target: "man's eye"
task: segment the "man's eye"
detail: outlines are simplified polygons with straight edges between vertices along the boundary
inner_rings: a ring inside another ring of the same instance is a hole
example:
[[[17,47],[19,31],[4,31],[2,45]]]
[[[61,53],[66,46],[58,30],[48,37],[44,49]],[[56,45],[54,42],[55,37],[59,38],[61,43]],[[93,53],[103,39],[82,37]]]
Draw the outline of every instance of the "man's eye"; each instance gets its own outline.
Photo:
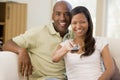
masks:
[[[64,14],[66,15],[64,16],[69,16],[71,14],[68,12]]]
[[[56,13],[57,16],[60,16],[60,13]]]

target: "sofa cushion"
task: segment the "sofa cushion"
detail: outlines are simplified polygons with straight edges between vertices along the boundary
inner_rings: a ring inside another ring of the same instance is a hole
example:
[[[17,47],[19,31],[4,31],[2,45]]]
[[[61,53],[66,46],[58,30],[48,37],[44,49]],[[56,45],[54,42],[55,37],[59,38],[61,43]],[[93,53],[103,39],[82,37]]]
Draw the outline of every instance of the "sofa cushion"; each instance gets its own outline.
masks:
[[[113,75],[111,80],[120,80],[120,70],[119,70],[117,65],[116,64],[115,60],[114,59],[115,71]]]
[[[109,42],[109,46],[110,52],[113,58],[114,58],[115,68],[115,72],[112,78],[112,80],[120,80],[120,57],[119,59],[120,55],[120,39],[107,38],[108,42]]]
[[[109,47],[111,54],[115,61],[117,66],[118,66],[119,71],[120,69],[120,57],[119,59],[120,55],[120,39],[117,39],[107,38],[109,43]]]

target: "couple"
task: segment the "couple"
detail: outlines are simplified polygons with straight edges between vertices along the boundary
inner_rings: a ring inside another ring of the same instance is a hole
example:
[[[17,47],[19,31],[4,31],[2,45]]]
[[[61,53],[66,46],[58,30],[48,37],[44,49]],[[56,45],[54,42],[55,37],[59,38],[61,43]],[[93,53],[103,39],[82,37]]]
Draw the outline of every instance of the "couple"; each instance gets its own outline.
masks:
[[[72,7],[71,6],[68,2],[64,1],[59,1],[54,5],[53,9],[52,18],[54,22],[48,25],[38,27],[37,29],[31,29],[27,31],[26,32],[26,33],[16,37],[10,40],[6,43],[3,46],[3,50],[11,51],[16,53],[17,55],[18,53],[19,69],[21,74],[24,75],[24,71],[26,76],[33,74],[32,75],[30,79],[31,80],[55,80],[55,78],[61,80],[65,80],[65,65],[66,67],[66,72],[68,79],[69,80],[89,80],[87,79],[96,80],[109,80],[113,73],[114,67],[112,59],[110,55],[108,47],[108,43],[102,38],[94,38],[93,35],[93,27],[91,17],[89,12],[85,7],[79,6],[75,8],[71,11]],[[70,37],[68,29],[68,27],[71,22],[72,31],[74,32],[74,37],[73,39],[69,39],[63,42],[62,41],[63,38],[68,38]],[[105,70],[103,73],[101,69],[100,63],[101,55],[105,66]],[[60,46],[58,46],[59,44],[60,42]],[[74,44],[78,44],[77,46]],[[64,65],[64,61],[65,59],[65,63]]]

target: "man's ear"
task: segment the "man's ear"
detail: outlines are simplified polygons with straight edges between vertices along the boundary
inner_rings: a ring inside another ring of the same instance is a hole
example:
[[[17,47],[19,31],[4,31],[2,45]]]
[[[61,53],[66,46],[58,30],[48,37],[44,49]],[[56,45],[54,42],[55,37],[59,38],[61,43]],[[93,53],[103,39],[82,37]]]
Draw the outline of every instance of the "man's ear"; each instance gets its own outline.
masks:
[[[54,14],[52,12],[52,20],[54,20]]]

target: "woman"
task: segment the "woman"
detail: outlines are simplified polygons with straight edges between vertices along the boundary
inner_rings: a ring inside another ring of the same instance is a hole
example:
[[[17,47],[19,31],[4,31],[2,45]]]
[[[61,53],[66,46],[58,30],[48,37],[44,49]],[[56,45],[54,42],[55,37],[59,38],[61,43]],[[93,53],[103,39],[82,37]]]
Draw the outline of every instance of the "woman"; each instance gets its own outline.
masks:
[[[82,6],[77,6],[79,7],[74,8],[71,13],[72,17],[71,20],[71,24],[72,30],[74,34],[74,38],[72,39],[67,40],[59,45],[57,49],[53,54],[52,58],[54,62],[57,62],[64,58],[65,60],[66,68],[66,72],[68,79],[69,80],[104,80],[110,80],[114,72],[114,66],[112,58],[110,54],[109,48],[108,47],[108,43],[104,38],[100,37],[93,37],[93,25],[91,17],[89,12],[88,9]],[[101,64],[101,59],[103,59],[103,62],[105,67],[105,71],[103,72]]]

